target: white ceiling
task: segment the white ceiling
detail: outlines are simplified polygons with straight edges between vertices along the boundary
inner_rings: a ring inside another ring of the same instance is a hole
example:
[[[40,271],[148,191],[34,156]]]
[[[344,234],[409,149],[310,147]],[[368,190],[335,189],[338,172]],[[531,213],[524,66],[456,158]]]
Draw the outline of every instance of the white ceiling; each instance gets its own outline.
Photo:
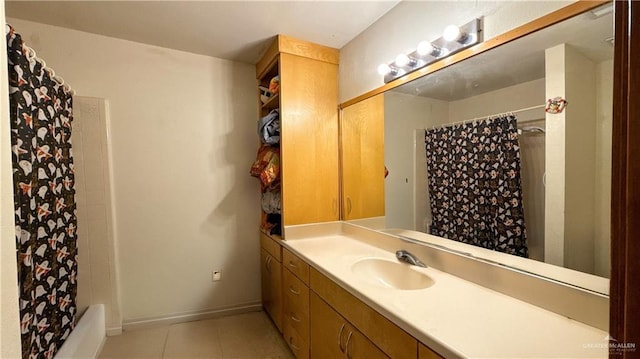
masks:
[[[134,41],[247,63],[256,63],[274,35],[282,34],[336,48],[341,48],[397,4],[400,0],[380,1],[163,1],[24,1],[5,1],[6,16]]]

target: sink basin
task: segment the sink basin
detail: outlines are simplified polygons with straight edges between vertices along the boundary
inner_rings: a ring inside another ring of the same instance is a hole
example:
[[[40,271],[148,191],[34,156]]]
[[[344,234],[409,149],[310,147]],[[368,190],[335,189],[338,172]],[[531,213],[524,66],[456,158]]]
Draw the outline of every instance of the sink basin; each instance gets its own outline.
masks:
[[[358,261],[352,265],[352,271],[363,280],[370,284],[385,288],[390,288],[404,290],[414,290],[427,288],[431,286],[435,283],[429,276],[420,272],[413,270],[410,265],[380,258],[366,258]]]

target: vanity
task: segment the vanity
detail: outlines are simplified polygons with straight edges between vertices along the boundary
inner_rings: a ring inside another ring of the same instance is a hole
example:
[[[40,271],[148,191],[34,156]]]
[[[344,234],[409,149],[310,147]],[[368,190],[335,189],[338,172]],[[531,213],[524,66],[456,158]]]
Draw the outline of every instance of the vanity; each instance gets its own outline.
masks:
[[[610,355],[608,255],[609,240],[610,168],[610,82],[613,67],[611,43],[584,48],[585,41],[559,38],[558,33],[601,35],[611,30],[612,21],[606,10],[591,11],[607,3],[581,1],[410,73],[364,95],[340,105],[338,126],[318,125],[314,130],[320,139],[336,139],[337,148],[320,149],[320,144],[302,141],[296,128],[306,122],[287,120],[287,109],[299,108],[291,94],[280,93],[283,180],[282,236],[261,231],[262,305],[297,358],[603,358]],[[430,207],[424,148],[425,133],[431,128],[512,111],[518,114],[520,143],[523,148],[523,185],[529,246],[524,258],[432,235],[429,228],[433,221]],[[306,168],[304,185],[300,185],[302,173],[294,168],[305,160],[295,155],[298,146],[317,146],[312,152],[331,158],[324,172]],[[281,78],[283,88],[294,77],[283,58],[261,62],[259,83],[276,74],[292,74]],[[475,75],[495,72],[490,66],[511,55],[514,63],[528,65],[526,76],[521,68],[509,68],[518,74],[491,80]],[[266,57],[282,52],[304,50],[284,57],[314,56],[313,67],[328,60],[313,54],[314,44],[300,42],[300,46],[271,51]],[[323,186],[322,202],[318,205],[293,191],[313,192],[315,184],[338,176],[338,186]],[[539,104],[553,96],[569,98],[568,110],[551,115]],[[585,157],[576,151],[576,145],[595,156],[586,166],[590,176],[584,175]],[[327,103],[306,106],[319,113],[326,113]],[[525,145],[542,151],[542,172],[539,160]],[[578,63],[585,68],[578,75],[570,69]],[[337,64],[337,53],[332,52],[332,67]],[[397,259],[397,251],[405,251],[403,261]],[[561,71],[549,65],[561,61]]]

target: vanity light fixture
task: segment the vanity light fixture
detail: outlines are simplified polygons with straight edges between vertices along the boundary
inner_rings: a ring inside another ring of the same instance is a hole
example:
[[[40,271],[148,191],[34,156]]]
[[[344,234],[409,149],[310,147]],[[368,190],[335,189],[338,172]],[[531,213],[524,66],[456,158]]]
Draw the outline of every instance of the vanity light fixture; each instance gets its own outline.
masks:
[[[480,17],[467,23],[459,27],[454,25],[449,25],[444,31],[443,36],[432,41],[423,41],[418,44],[416,50],[410,53],[402,53],[397,56],[394,61],[388,64],[382,64],[378,66],[378,73],[384,77],[384,82],[386,83],[424,67],[432,63],[464,49],[472,46],[482,41],[482,22]]]
[[[418,61],[414,58],[412,58],[403,53],[397,55],[394,62],[396,66],[397,66],[401,68],[406,66],[410,66],[412,67],[416,65]]]
[[[377,69],[378,74],[385,76],[389,74],[394,75],[398,74],[398,69],[394,66],[393,66],[386,64],[380,64]]]

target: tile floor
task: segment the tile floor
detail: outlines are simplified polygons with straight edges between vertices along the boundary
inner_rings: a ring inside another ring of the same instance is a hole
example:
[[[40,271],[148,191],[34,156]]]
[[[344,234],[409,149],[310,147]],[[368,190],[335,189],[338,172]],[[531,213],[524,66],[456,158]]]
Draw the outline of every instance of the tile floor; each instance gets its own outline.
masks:
[[[99,358],[214,358],[259,359],[263,358],[278,359],[295,359],[273,324],[264,312],[253,312],[237,315],[207,320],[165,325],[127,331],[119,336],[108,337]]]

